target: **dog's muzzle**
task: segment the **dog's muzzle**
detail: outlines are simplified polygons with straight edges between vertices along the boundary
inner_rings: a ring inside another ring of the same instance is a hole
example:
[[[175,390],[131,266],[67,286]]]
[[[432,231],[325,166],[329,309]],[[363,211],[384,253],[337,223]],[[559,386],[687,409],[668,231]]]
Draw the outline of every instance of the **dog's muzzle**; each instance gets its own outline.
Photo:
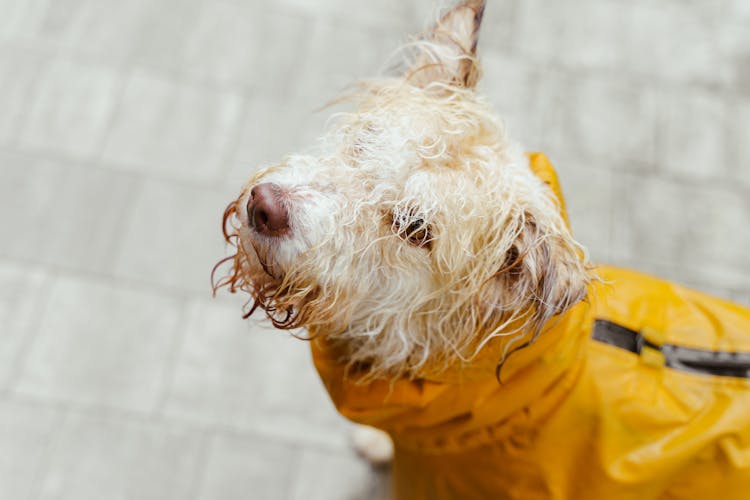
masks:
[[[276,237],[285,234],[289,231],[289,215],[282,198],[282,190],[279,185],[272,183],[261,183],[252,188],[250,192],[250,196],[247,203],[247,211],[249,223],[255,231],[262,235],[270,237]]]

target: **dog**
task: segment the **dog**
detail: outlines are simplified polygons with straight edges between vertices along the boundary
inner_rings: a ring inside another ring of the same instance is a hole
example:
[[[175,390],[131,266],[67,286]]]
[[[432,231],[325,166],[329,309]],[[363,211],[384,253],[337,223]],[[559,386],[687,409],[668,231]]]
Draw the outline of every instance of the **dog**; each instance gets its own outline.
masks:
[[[307,331],[315,366],[341,414],[367,427],[357,435],[358,446],[372,461],[391,461],[395,499],[663,499],[750,499],[750,310],[636,272],[591,264],[583,247],[571,235],[556,174],[544,154],[528,154],[511,139],[475,87],[481,76],[476,47],[486,1],[464,0],[443,13],[437,22],[404,49],[399,75],[363,82],[348,98],[357,110],[341,115],[326,134],[316,155],[294,155],[253,175],[224,213],[224,236],[237,252],[216,266],[227,271],[213,286],[251,295],[245,317],[261,309],[276,328]]]

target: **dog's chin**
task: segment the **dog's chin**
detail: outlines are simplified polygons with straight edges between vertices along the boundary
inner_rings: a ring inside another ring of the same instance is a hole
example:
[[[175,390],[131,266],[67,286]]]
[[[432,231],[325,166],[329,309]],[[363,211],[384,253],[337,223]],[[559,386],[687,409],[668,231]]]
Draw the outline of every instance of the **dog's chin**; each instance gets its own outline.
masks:
[[[284,268],[280,265],[271,251],[261,243],[255,242],[248,248],[244,245],[238,251],[244,254],[243,279],[248,285],[245,289],[251,297],[245,317],[249,317],[259,309],[263,311],[274,327],[287,330],[305,327],[316,317],[315,308],[311,303],[316,301],[317,297],[316,288],[308,284],[299,277],[287,276]]]
[[[248,263],[251,267],[251,274],[253,277],[253,281],[271,281],[281,283],[285,274],[282,268],[276,260],[275,256],[269,245],[261,241],[250,239],[249,242],[250,249],[242,248],[248,256]]]

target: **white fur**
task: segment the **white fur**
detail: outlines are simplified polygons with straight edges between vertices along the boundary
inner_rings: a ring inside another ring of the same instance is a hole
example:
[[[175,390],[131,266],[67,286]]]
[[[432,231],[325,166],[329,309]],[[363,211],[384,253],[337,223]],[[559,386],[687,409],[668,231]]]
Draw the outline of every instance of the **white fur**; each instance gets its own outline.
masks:
[[[471,50],[477,31],[465,24],[474,20],[482,2],[468,2],[442,18],[433,33],[412,46],[414,63],[405,77],[364,82],[350,98],[356,110],[337,116],[315,152],[294,156],[253,176],[228,212],[230,239],[240,244],[228,277],[218,284],[248,291],[278,327],[304,327],[338,347],[350,366],[366,367],[371,377],[416,376],[469,362],[493,338],[506,338],[505,349],[535,339],[548,319],[580,301],[590,276],[582,249],[571,237],[552,193],[531,171],[524,150],[510,140],[487,103],[472,88],[481,72]],[[264,181],[278,184],[291,228],[286,236],[269,238],[249,227],[245,208],[250,188]],[[459,40],[445,35],[452,28]]]
[[[392,460],[394,452],[394,445],[389,435],[382,431],[369,426],[357,425],[354,429],[351,436],[353,446],[356,451],[371,464],[377,466],[387,465]]]

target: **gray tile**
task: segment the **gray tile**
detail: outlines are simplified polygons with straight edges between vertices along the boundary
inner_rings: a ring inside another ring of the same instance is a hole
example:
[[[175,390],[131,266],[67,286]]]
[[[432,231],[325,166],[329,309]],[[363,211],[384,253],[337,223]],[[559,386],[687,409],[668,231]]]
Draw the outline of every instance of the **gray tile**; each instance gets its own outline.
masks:
[[[381,13],[387,17],[385,23],[395,26],[400,21],[404,23],[402,29],[409,34],[415,34],[427,28],[431,23],[439,18],[439,14],[449,4],[436,0],[415,0],[408,2],[404,2],[397,0],[391,0],[389,4],[393,4],[396,8],[393,13]],[[496,8],[491,4],[486,11],[485,15],[494,16],[489,10]],[[504,6],[499,8],[504,11]]]
[[[303,62],[298,84],[302,86],[296,91],[310,95],[316,95],[325,100],[331,99],[339,95],[346,87],[359,80],[379,75],[386,62],[387,55],[400,44],[388,36],[388,32],[381,28],[369,28],[356,25],[349,22],[332,22],[327,19],[320,19],[315,24],[310,38],[307,57]]]
[[[130,58],[131,62],[140,67],[172,72],[181,70],[183,60],[181,56],[184,52],[187,42],[199,16],[201,4],[205,3],[200,0],[160,0],[146,2],[147,7],[137,31],[132,35],[135,41]]]
[[[559,49],[568,26],[567,14],[570,10],[568,1],[559,1],[551,3],[546,3],[541,0],[522,0],[518,8],[518,32],[527,34],[529,36],[517,36],[514,42],[514,47],[524,58],[538,62],[544,62],[553,58],[555,54],[559,54]],[[487,29],[486,24],[483,29]]]
[[[748,131],[750,131],[750,98],[739,103],[732,111],[733,117],[733,121],[730,126],[735,154],[734,164],[732,168],[734,176],[746,185],[750,191],[750,139],[748,139]]]
[[[626,6],[617,1],[567,0],[548,2],[541,0],[525,0],[519,3],[519,19],[514,42],[518,50],[527,57],[539,62],[563,63],[568,66],[578,68],[614,68],[622,57],[620,49],[624,32],[622,19],[626,11]]]
[[[3,332],[0,336],[0,388],[5,387],[8,381],[24,343],[32,333],[38,317],[42,314],[46,296],[45,292],[50,280],[41,271],[7,263],[0,263],[0,323]]]
[[[485,9],[484,17],[482,23],[482,30],[480,35],[479,50],[480,57],[490,51],[508,50],[512,48],[514,43],[517,39],[517,34],[521,31],[518,28],[518,20],[521,1],[517,0],[503,0],[499,2],[489,2]],[[426,8],[421,11],[421,21],[428,18],[427,15],[430,11]]]
[[[323,134],[326,120],[331,113],[330,109],[318,110],[325,102],[320,98],[310,97],[292,97],[263,91],[255,94],[250,100],[240,131],[240,136],[231,164],[229,179],[234,188],[238,188],[257,168],[279,162],[288,154],[309,149],[315,144],[315,139]]]
[[[224,209],[232,198],[228,195],[211,190],[183,186],[149,180],[131,204],[132,208],[122,229],[122,240],[113,257],[114,272],[118,276],[208,296],[210,292],[209,274],[216,262],[225,254],[223,238],[221,234],[221,220]]]
[[[657,132],[657,97],[654,91],[646,87],[636,86],[620,78],[581,77],[568,81],[565,91],[567,97],[563,103],[563,111],[556,120],[546,125],[552,127],[556,148],[571,154],[582,154],[590,159],[599,160],[601,168],[612,168],[615,162],[625,164],[629,161],[648,164],[653,164],[655,157],[655,147]]]
[[[131,420],[72,414],[61,430],[59,439],[49,459],[49,467],[40,484],[39,500],[98,500],[102,498],[152,500],[183,500],[191,497],[194,477],[202,449],[200,436],[188,430],[171,425],[154,425]]]
[[[288,440],[320,444],[330,447],[341,447],[345,445],[346,436],[342,418],[336,414],[312,365],[307,344],[290,336],[288,332],[259,327],[252,319],[249,323],[241,321],[241,312],[238,307],[202,302],[191,304],[185,340],[178,355],[174,378],[164,410],[167,415],[204,423],[248,429]]]
[[[255,48],[254,62],[248,77],[248,82],[258,88],[291,95],[303,94],[305,86],[302,73],[310,53],[310,42],[315,25],[309,17],[256,9],[253,19],[260,41]]]
[[[151,172],[172,177],[203,181],[216,177],[228,145],[234,136],[243,100],[236,94],[215,92],[174,82],[147,72],[137,72],[128,80],[122,101],[115,116],[113,127],[107,138],[103,156],[105,161],[121,167],[147,173]]]
[[[269,332],[255,332],[250,330],[241,318],[241,309],[223,304],[215,304],[198,301],[189,306],[184,340],[176,359],[176,366],[165,409],[167,415],[187,417],[206,422],[223,422],[235,425],[242,424],[259,411],[259,397],[263,380],[268,376],[262,372],[274,350],[263,343],[279,339],[269,338]]]
[[[50,0],[0,0],[0,10],[3,14],[0,18],[0,40],[13,42],[33,40],[36,33],[37,34],[43,21],[43,17]]]
[[[535,64],[527,62],[520,58],[513,57],[505,53],[489,50],[485,50],[482,56],[484,74],[479,86],[480,92],[488,98],[505,125],[510,136],[521,143],[530,150],[535,150],[541,146],[541,139],[545,131],[540,119],[539,98],[539,80],[540,76]]]
[[[605,263],[611,260],[612,228],[612,195],[613,175],[611,171],[589,161],[564,156],[554,159],[555,165],[561,184],[574,237],[589,250],[592,261],[598,263]]]
[[[408,28],[416,29],[422,27],[425,21],[433,18],[436,10],[435,6],[445,4],[429,0],[417,0],[409,2],[404,2],[397,0],[382,0],[378,2],[373,2],[366,0],[321,0],[314,2],[309,2],[305,0],[279,0],[278,5],[287,11],[302,13],[307,16],[319,19],[331,20],[365,28],[372,27],[386,27],[401,30]]]
[[[131,0],[124,2],[113,0],[53,0],[48,4],[40,29],[39,37],[46,42],[57,46],[69,52],[91,56],[105,57],[112,63],[125,61],[133,51],[138,38],[138,30],[144,21],[148,0]]]
[[[303,16],[275,12],[256,4],[243,4],[231,1],[221,1],[204,4],[186,46],[184,68],[189,75],[196,78],[224,84],[249,84],[255,87],[279,90],[288,88],[291,83],[298,83],[298,69],[305,58],[312,25],[311,21]]]
[[[131,179],[116,173],[41,160],[29,155],[0,153],[0,227],[14,237],[6,239],[0,247],[0,255],[76,269],[102,271],[111,268],[112,254],[119,240],[120,222],[127,208],[134,187]]]
[[[661,96],[660,107],[660,119],[662,123],[663,137],[658,148],[658,163],[673,174],[695,179],[721,178],[727,176],[729,170],[726,151],[728,144],[725,127],[726,119],[726,109],[721,95],[693,91],[682,93],[669,93]]]
[[[750,257],[745,250],[750,244],[750,233],[736,230],[745,225],[746,214],[750,212],[747,197],[735,191],[703,186],[694,186],[652,178],[646,179],[630,176],[622,176],[616,181],[613,200],[615,208],[614,243],[617,258],[624,261],[657,264],[667,272],[681,275],[683,282],[710,283],[723,288],[733,288],[749,278]]]
[[[363,461],[354,456],[352,452],[335,454],[308,449],[303,451],[300,462],[297,468],[298,473],[290,499],[297,500],[386,500],[388,490],[387,477],[377,474]]]
[[[569,98],[568,89],[574,88],[578,81],[585,77],[581,74],[546,67],[537,66],[538,70],[536,97],[528,108],[528,112],[533,119],[535,144],[532,150],[542,150],[552,157],[556,157],[560,154],[564,154],[564,151],[557,151],[558,136],[560,132],[555,124],[560,123]]]
[[[625,69],[650,79],[659,78],[675,82],[699,82],[703,84],[718,85],[726,84],[730,77],[730,69],[721,55],[720,40],[719,34],[725,21],[719,17],[714,9],[720,2],[701,2],[688,5],[677,2],[633,2],[630,8],[632,9],[626,41],[622,48],[626,51]]]
[[[31,500],[39,479],[39,475],[43,472],[54,433],[59,424],[60,417],[57,412],[42,405],[7,401],[0,401],[0,485],[4,499]]]
[[[28,104],[30,95],[45,59],[34,52],[8,47],[0,47],[0,144],[14,142],[17,138],[19,128],[23,121]]]
[[[213,437],[208,449],[208,455],[202,478],[200,491],[197,496],[197,500],[246,500],[250,499],[265,500],[285,500],[289,498],[290,482],[297,465],[297,457],[291,446],[268,440],[234,434],[220,434]]]
[[[731,9],[733,14],[736,15],[746,21],[750,21],[750,4],[744,0],[729,0],[728,5]]]
[[[185,50],[185,71],[193,76],[223,83],[244,83],[254,71],[254,55],[263,45],[263,40],[260,34],[260,26],[254,21],[259,8],[227,1],[214,1],[202,4],[199,16],[195,20],[196,24],[191,31]]]
[[[627,14],[627,6],[620,1],[612,1],[590,0],[583,2],[575,0],[575,7],[568,10],[569,22],[562,46],[557,49],[558,53],[564,62],[571,67],[590,69],[617,69],[624,58],[622,48],[622,44],[625,34],[623,19]],[[550,46],[555,47],[554,39]],[[545,36],[539,32],[539,36]]]
[[[180,310],[179,302],[144,290],[118,288],[95,281],[61,278],[52,287],[50,301],[14,388],[17,392],[51,400],[62,400],[146,412],[154,408],[163,390],[169,355],[174,343]]]
[[[347,449],[350,445],[349,440],[352,424],[335,412],[332,404],[328,400],[322,387],[315,375],[305,381],[305,386],[320,385],[303,395],[310,405],[306,408],[293,411],[286,410],[280,413],[265,411],[254,415],[242,424],[242,428],[264,436],[286,442],[328,450],[339,451]],[[275,390],[286,391],[285,396],[290,400],[302,392],[298,385],[292,387],[279,385]],[[307,416],[306,412],[314,413],[311,418]],[[329,414],[324,418],[320,417],[323,412]],[[310,404],[311,399],[318,399]]]
[[[730,88],[743,95],[750,96],[750,20],[741,21],[735,18],[730,21],[723,24],[721,31],[718,35],[722,52],[722,58],[727,61],[729,70]]]
[[[21,136],[21,145],[28,148],[73,155],[79,157],[90,157],[98,150],[115,103],[120,75],[115,69],[101,65],[60,59],[56,59],[43,69],[38,85],[32,95],[25,124]]]

